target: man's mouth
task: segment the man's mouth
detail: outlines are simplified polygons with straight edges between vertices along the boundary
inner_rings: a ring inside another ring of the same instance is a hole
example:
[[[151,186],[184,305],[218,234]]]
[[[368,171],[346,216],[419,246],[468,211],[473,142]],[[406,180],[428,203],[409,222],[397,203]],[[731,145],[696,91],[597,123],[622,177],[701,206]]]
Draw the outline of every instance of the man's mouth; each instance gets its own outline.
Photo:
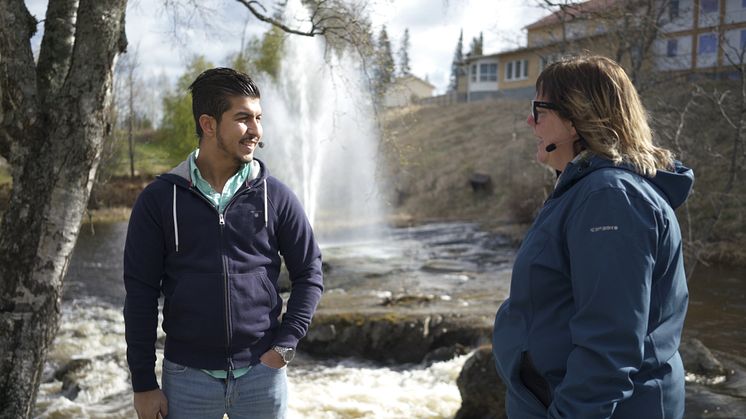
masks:
[[[258,144],[259,140],[257,137],[252,137],[248,138],[240,139],[239,143],[244,146],[249,147],[254,147]]]

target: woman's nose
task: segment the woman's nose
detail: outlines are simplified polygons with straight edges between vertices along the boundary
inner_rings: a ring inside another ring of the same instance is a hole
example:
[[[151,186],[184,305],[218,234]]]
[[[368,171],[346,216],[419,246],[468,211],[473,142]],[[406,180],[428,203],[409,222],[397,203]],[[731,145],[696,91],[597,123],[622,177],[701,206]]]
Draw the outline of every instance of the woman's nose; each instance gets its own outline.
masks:
[[[535,124],[536,123],[532,115],[530,114],[529,114],[526,121],[529,126],[533,127]]]

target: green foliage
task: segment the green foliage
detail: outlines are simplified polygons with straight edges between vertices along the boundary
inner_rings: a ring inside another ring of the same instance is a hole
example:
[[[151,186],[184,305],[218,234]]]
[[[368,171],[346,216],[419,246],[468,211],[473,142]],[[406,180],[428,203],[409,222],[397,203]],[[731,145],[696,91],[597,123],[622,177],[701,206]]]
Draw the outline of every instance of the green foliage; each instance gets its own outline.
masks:
[[[484,33],[480,32],[479,37],[474,37],[470,45],[470,50],[468,55],[473,56],[479,56],[483,55],[483,34]]]
[[[261,39],[254,37],[250,40],[240,53],[236,55],[232,61],[232,67],[237,70],[251,75],[260,72],[270,75],[275,80],[278,76],[284,51],[284,42],[287,35],[284,31],[274,26],[262,36]]]
[[[399,64],[399,75],[404,76],[409,75],[411,72],[409,54],[410,42],[409,31],[406,27],[401,43],[400,48],[398,52]]]
[[[188,92],[188,87],[199,74],[214,65],[201,56],[196,56],[188,66],[186,71],[178,80],[176,89],[163,97],[163,117],[160,128],[155,132],[155,142],[170,149],[168,159],[173,163],[181,161],[193,150],[199,145],[195,130],[196,129],[191,106],[191,98]]]
[[[463,29],[462,29],[459,37],[451,67],[450,81],[448,91],[456,91],[458,86],[458,77],[464,74],[462,68],[461,70],[461,66],[463,59]]]
[[[388,88],[394,80],[395,64],[392,53],[391,44],[387,32],[385,24],[380,31],[376,48],[376,57],[374,69],[374,91],[376,99],[380,100],[383,96]]]

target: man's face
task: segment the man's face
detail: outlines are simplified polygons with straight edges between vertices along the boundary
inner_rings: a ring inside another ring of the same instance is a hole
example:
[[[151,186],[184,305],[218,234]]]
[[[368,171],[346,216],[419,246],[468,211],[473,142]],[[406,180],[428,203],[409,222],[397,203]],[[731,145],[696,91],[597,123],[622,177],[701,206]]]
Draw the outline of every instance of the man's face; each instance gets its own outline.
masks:
[[[262,112],[259,99],[242,96],[228,98],[232,106],[222,114],[220,122],[217,127],[216,133],[218,150],[230,158],[235,159],[236,163],[241,164],[253,161],[253,153],[259,142],[263,133],[261,122]]]

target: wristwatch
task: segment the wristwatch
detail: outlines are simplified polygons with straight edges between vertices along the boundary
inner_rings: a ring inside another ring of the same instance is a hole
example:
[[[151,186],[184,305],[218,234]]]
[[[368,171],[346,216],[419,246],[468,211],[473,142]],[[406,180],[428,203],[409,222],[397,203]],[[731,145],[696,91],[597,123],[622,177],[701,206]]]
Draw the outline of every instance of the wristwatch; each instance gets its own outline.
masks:
[[[295,349],[293,348],[288,347],[274,346],[272,349],[280,355],[286,364],[292,361],[295,355]]]

